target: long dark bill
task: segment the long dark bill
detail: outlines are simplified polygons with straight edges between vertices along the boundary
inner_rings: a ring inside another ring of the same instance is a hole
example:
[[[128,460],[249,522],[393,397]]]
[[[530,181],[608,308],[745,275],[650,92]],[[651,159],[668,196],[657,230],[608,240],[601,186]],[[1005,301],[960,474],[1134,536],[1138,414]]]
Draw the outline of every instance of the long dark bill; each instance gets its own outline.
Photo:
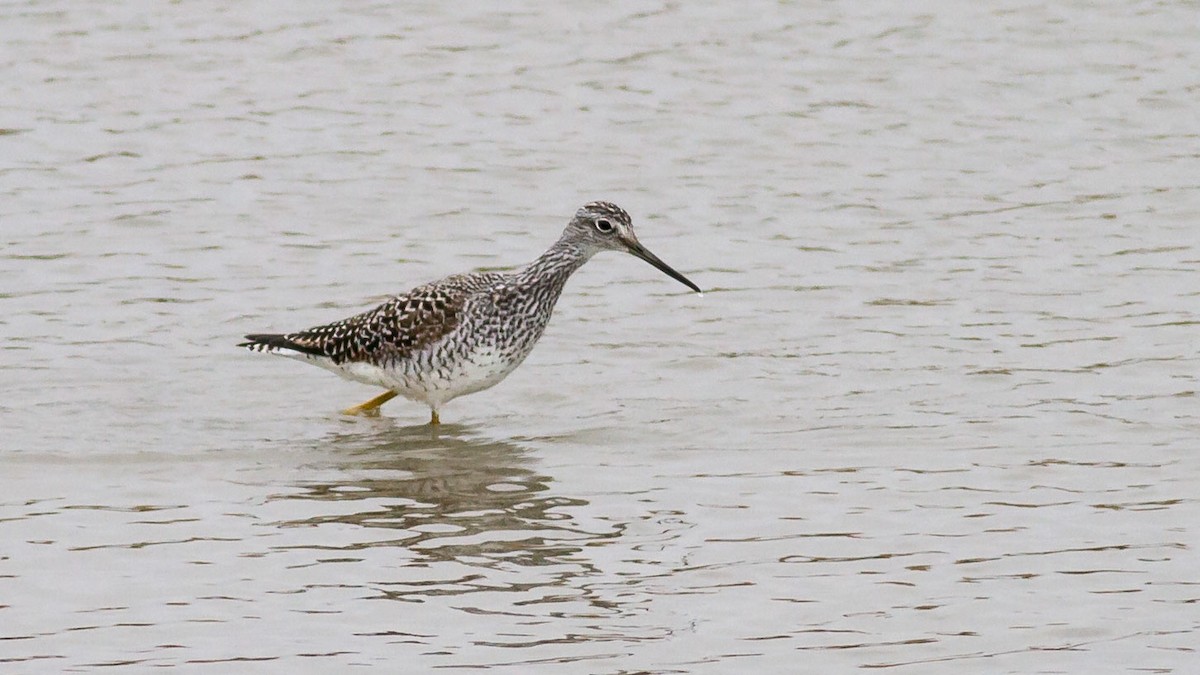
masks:
[[[702,293],[701,289],[683,275],[675,270],[665,263],[639,243],[629,247],[629,252],[633,255],[647,262],[674,279],[682,283],[698,293]]]

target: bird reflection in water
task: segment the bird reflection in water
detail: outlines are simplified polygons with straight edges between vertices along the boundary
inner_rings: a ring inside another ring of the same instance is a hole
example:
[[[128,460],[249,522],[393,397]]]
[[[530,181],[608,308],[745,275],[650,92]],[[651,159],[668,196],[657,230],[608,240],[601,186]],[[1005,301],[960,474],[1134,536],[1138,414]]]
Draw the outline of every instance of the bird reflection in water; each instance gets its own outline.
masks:
[[[334,472],[316,471],[330,478],[299,483],[303,491],[278,498],[337,502],[328,514],[282,523],[288,527],[318,526],[333,523],[397,530],[398,538],[372,536],[360,543],[327,547],[348,551],[384,546],[405,548],[405,560],[394,561],[405,568],[430,567],[437,569],[408,581],[376,582],[387,598],[417,601],[427,596],[498,590],[497,582],[519,590],[535,586],[569,584],[568,578],[594,573],[591,564],[577,555],[587,543],[616,538],[621,532],[604,525],[601,532],[589,532],[573,520],[570,512],[587,501],[552,494],[551,478],[532,470],[532,451],[515,443],[473,437],[469,426],[442,425],[440,433],[431,437],[428,427],[393,428],[388,425],[366,434],[339,434],[326,441],[324,454],[335,456]],[[538,568],[553,578],[534,579],[527,574]],[[526,569],[515,578],[509,573]],[[363,508],[345,508],[350,502]],[[505,582],[495,578],[502,571]]]

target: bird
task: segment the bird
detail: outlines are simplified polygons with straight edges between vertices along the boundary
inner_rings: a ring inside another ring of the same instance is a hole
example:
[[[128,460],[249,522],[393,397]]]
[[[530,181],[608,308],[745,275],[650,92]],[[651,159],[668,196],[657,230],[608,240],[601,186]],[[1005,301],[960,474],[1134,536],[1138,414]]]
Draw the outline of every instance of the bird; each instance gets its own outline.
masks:
[[[605,251],[621,251],[640,258],[699,294],[701,288],[657,257],[638,241],[629,213],[610,201],[592,201],[579,208],[556,242],[534,260],[510,273],[480,272],[457,274],[424,284],[389,299],[371,310],[335,322],[285,334],[264,333],[248,334],[238,346],[252,351],[284,356],[314,364],[355,382],[382,387],[385,391],[370,400],[342,411],[346,415],[377,414],[380,406],[398,395],[427,405],[431,411],[430,425],[439,425],[442,406],[455,398],[487,389],[501,382],[525,360],[541,337],[567,280],[596,254]]]

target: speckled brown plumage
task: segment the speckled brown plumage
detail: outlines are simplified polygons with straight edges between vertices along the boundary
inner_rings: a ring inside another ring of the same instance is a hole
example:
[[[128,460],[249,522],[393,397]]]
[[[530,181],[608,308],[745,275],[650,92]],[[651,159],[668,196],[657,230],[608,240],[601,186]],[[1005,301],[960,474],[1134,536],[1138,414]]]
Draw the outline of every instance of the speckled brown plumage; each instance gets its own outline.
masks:
[[[329,358],[336,365],[355,361],[383,363],[410,358],[415,351],[427,347],[445,336],[459,324],[460,314],[467,299],[473,294],[499,281],[503,276],[496,274],[455,275],[455,276],[422,285],[405,294],[394,297],[373,309],[340,321],[288,334],[251,334],[245,336],[247,341],[239,345],[255,351],[269,352],[280,349],[290,349],[312,356]]]

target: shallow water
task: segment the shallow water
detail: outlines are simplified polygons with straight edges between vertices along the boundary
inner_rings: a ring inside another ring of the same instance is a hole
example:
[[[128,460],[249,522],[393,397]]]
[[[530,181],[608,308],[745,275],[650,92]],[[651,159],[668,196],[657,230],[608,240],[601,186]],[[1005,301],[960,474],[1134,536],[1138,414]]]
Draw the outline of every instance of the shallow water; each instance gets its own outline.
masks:
[[[195,3],[59,4],[34,1],[0,8],[4,96],[0,96],[0,367],[6,395],[0,401],[0,660],[7,674],[183,667],[185,672],[339,672],[373,664],[397,672],[488,669],[519,673],[834,672],[1192,672],[1200,627],[1197,327],[1200,323],[1200,136],[1196,132],[1195,10],[1183,3],[968,6],[814,3],[713,6],[620,4],[411,7]],[[310,367],[233,348],[243,332],[296,329],[340,318],[414,284],[452,272],[513,267],[540,253],[581,203],[600,197],[627,207],[646,245],[709,291],[698,297],[635,258],[601,255],[574,277],[538,350],[500,387],[450,403],[435,434],[419,404],[390,402],[381,418],[344,419],[336,411],[377,393]]]

